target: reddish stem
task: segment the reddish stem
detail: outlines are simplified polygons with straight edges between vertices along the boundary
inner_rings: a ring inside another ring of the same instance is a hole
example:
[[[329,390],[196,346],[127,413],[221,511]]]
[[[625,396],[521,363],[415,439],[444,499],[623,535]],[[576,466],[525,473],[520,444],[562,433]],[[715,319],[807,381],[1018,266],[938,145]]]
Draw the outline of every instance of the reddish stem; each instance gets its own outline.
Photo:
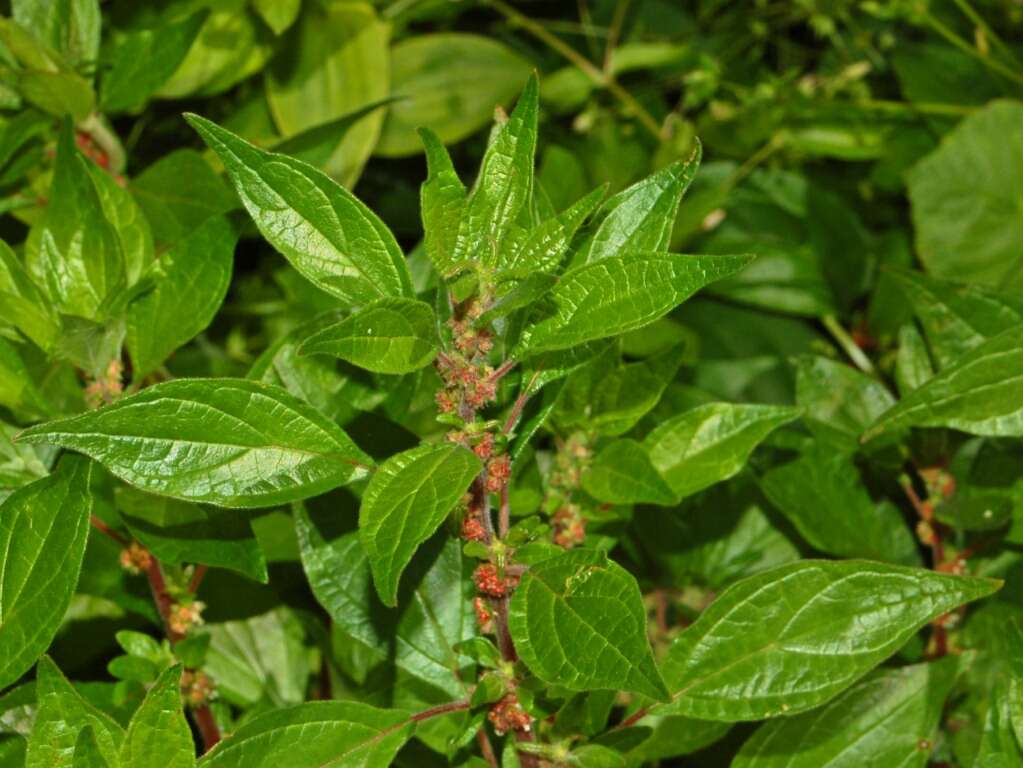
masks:
[[[93,514],[90,518],[91,525],[123,547],[128,547],[130,543],[126,538],[111,528],[97,516]]]
[[[221,737],[218,725],[209,706],[205,704],[192,710],[192,713],[204,744],[204,754],[214,747],[220,740]]]
[[[196,594],[209,568],[204,564],[198,564],[188,585],[188,589],[193,595]]]
[[[477,732],[477,739],[483,757],[491,768],[500,768],[500,764],[497,758],[489,738],[484,728],[481,726]]]

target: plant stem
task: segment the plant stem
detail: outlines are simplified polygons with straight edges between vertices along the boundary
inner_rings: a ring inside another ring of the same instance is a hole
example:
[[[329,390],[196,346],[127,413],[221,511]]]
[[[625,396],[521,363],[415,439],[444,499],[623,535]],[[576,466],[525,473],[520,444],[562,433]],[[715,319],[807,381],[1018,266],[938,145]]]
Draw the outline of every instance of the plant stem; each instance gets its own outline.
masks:
[[[410,721],[419,722],[443,715],[453,712],[468,710],[471,703],[467,700],[451,702],[432,707],[414,714],[411,716]]]
[[[492,745],[484,727],[481,726],[477,732],[477,740],[479,744],[482,755],[491,768],[501,768]]]
[[[209,751],[220,741],[221,735],[217,724],[212,712],[206,704],[192,710],[195,721],[204,745],[204,753]]]
[[[120,534],[112,529],[98,517],[93,514],[90,518],[90,524],[95,528],[123,547],[129,546],[129,542]]]
[[[539,23],[516,10],[502,0],[485,0],[485,2],[499,12],[511,23],[519,26],[568,60],[583,72],[594,84],[607,90],[625,107],[632,112],[651,135],[660,142],[663,138],[660,124],[610,73],[606,73],[546,29]]]
[[[872,376],[876,374],[873,364],[838,321],[836,317],[831,314],[822,318],[821,322],[850,359],[862,372]]]
[[[984,55],[949,28],[942,22],[927,11],[923,11],[923,18],[930,27],[948,42],[966,54],[975,59],[992,71],[1005,77],[1018,84],[1023,84],[1023,75],[998,61]]]
[[[209,568],[204,564],[198,564],[190,581],[188,587],[189,592],[195,594],[198,590]]]
[[[1013,51],[987,23],[983,18],[970,4],[967,0],[953,0],[962,13],[970,19],[999,50],[1018,67],[1023,66],[1019,59]]]

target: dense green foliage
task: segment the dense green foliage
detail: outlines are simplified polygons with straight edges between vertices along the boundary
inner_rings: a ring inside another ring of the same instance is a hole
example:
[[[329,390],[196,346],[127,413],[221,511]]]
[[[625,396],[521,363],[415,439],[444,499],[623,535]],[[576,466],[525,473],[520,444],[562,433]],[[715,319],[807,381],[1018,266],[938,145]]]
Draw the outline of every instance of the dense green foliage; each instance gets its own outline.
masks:
[[[416,0],[9,0],[0,9],[0,768],[434,768],[637,768],[656,765],[749,768],[1023,767],[1023,80],[1023,5],[1008,0],[584,1]]]

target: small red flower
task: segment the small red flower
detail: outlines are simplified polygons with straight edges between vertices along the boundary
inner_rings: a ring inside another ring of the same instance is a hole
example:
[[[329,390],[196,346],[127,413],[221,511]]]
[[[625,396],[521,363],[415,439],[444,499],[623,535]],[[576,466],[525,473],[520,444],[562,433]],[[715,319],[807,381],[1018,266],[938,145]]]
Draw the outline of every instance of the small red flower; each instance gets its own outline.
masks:
[[[532,719],[529,715],[521,706],[515,693],[508,693],[488,711],[488,718],[499,736],[511,731],[526,732],[531,731],[531,723]]]

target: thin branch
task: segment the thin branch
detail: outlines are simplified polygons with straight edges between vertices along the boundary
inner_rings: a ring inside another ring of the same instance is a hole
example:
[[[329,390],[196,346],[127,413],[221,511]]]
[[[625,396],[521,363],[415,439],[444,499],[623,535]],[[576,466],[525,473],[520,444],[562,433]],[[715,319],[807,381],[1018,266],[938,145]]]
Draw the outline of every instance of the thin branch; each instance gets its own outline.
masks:
[[[541,372],[539,368],[533,375],[528,383],[522,390],[514,405],[502,429],[502,434],[507,435],[514,429],[528,400],[532,388]]]
[[[482,755],[491,768],[500,768],[500,764],[497,758],[489,738],[483,726],[477,730],[477,740],[479,744]]]
[[[821,322],[850,359],[862,372],[872,376],[876,373],[873,364],[847,332],[833,315],[829,315],[822,318]]]
[[[510,483],[506,482],[501,489],[500,498],[499,525],[498,529],[499,537],[503,539],[507,536],[510,526]]]
[[[131,544],[126,538],[111,528],[93,513],[90,518],[90,524],[95,528],[123,547],[127,547]]]
[[[607,90],[624,106],[633,113],[646,130],[660,142],[663,138],[660,124],[616,79],[603,71],[559,38],[552,34],[539,23],[518,11],[502,0],[484,0],[492,7],[506,18],[509,22],[522,28],[579,68],[594,84]]]
[[[188,585],[188,589],[193,595],[196,594],[209,568],[204,564],[198,564]]]
[[[220,731],[212,712],[207,704],[201,706],[192,710],[195,721],[204,745],[204,753],[209,751],[220,741],[221,737]]]
[[[174,643],[185,636],[171,628],[171,608],[174,602],[167,590],[166,582],[160,562],[156,557],[151,556],[150,562],[145,571],[156,607],[164,626],[165,632],[169,640]]]
[[[432,707],[414,714],[409,719],[414,722],[419,722],[454,712],[468,710],[470,707],[470,703],[467,699],[462,701],[450,702]]]

